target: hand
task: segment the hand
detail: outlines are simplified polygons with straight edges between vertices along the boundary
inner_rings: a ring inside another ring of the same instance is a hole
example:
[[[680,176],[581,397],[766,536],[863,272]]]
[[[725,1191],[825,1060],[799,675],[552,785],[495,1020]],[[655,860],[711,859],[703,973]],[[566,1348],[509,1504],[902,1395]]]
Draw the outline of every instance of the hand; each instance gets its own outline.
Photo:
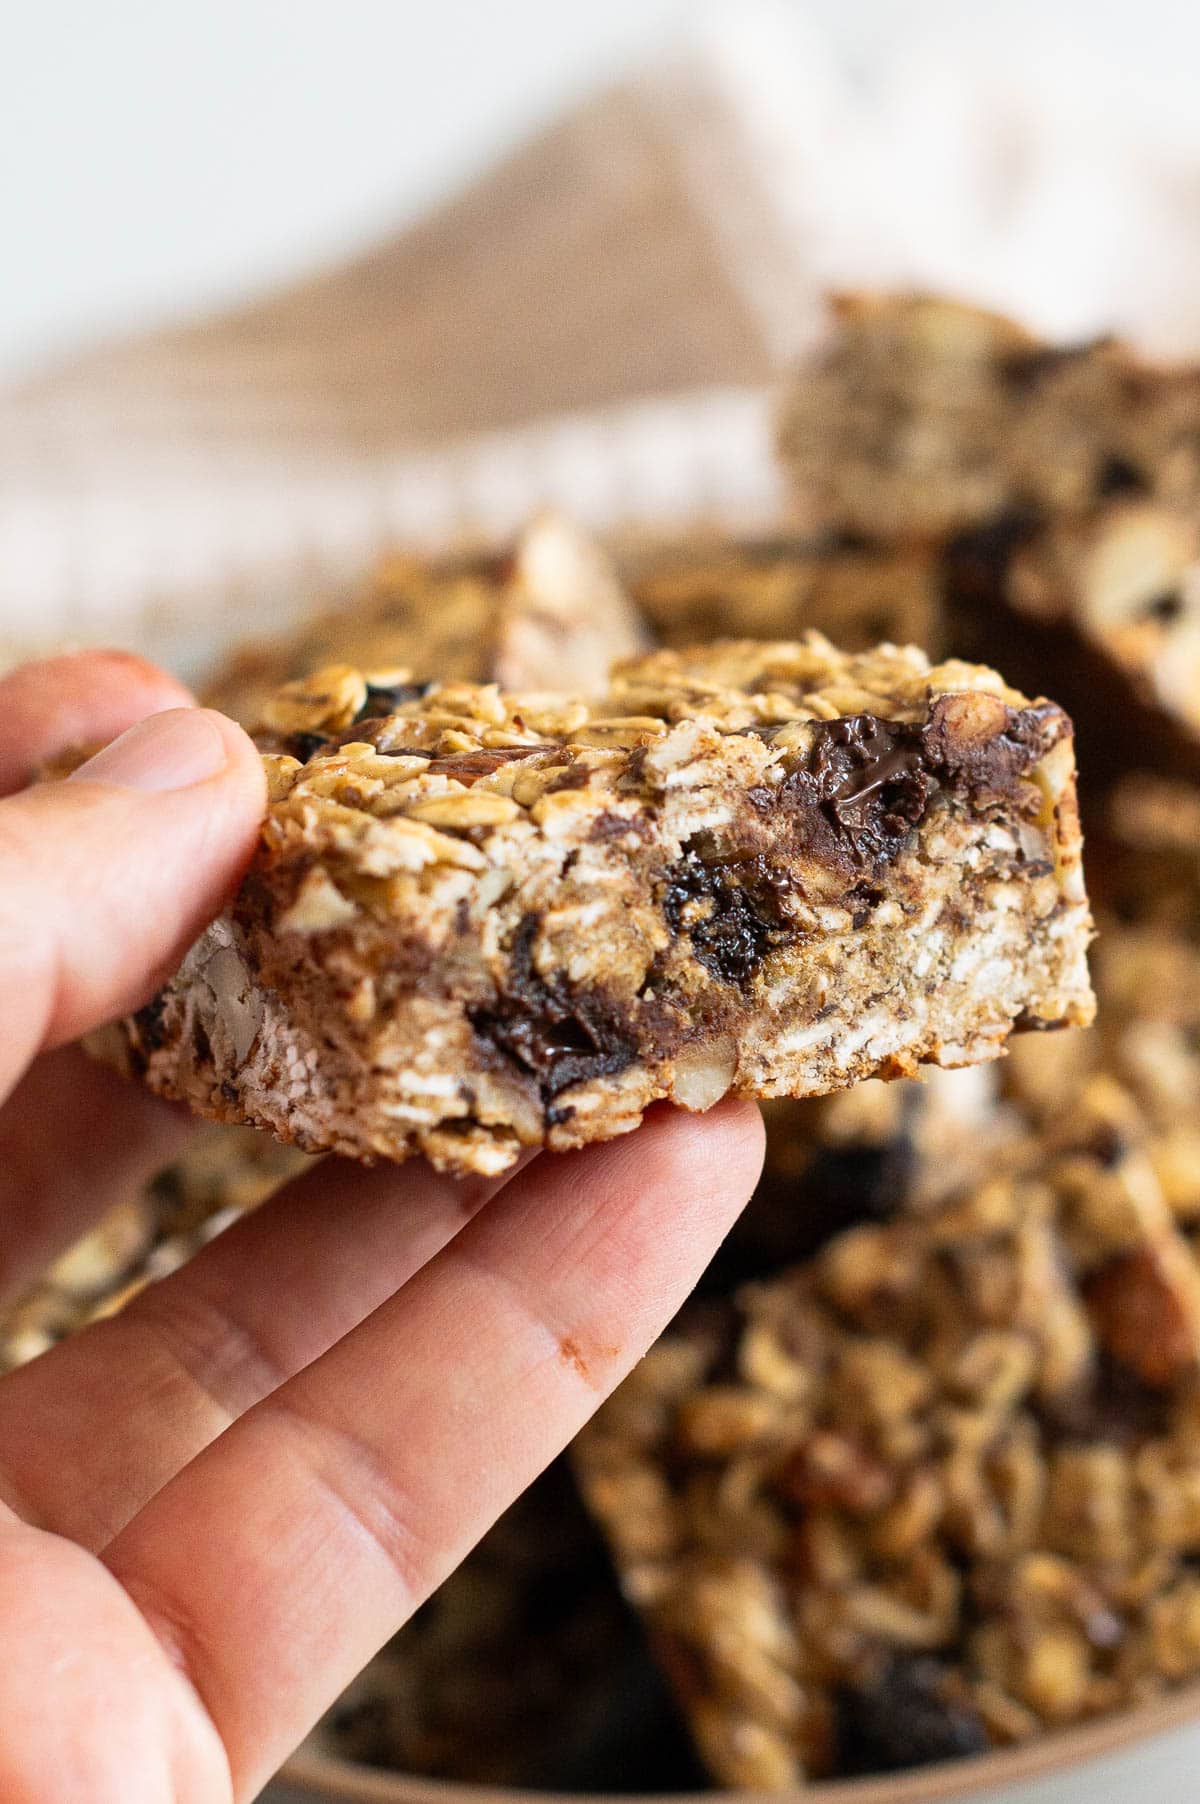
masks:
[[[330,1160],[316,1166],[123,1310],[0,1381],[0,1791],[4,1804],[223,1804],[252,1797],[307,1728],[624,1376],[679,1306],[749,1194],[762,1156],[757,1112],[738,1103],[693,1118],[658,1109],[636,1135],[568,1157],[542,1156],[498,1180],[455,1183],[418,1164],[369,1172]],[[67,1242],[170,1157],[189,1129],[174,1110],[85,1061],[68,1042],[145,999],[236,881],[254,843],[264,801],[260,761],[246,736],[137,659],[102,653],[30,665],[0,682],[0,1097],[0,1291],[11,1298]],[[41,760],[79,742],[99,742],[141,720],[66,782],[15,792]]]

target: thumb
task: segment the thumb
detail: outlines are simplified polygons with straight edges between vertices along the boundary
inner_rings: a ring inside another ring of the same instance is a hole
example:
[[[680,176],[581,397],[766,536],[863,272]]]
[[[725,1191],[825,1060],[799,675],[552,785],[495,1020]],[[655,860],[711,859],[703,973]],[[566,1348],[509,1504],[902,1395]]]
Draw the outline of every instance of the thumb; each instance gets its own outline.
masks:
[[[252,853],[264,807],[264,778],[257,750],[242,729],[213,711],[181,708],[151,716],[131,728],[63,782],[42,784],[0,803],[0,1097],[6,1094],[33,1056],[142,1004],[225,900]]]

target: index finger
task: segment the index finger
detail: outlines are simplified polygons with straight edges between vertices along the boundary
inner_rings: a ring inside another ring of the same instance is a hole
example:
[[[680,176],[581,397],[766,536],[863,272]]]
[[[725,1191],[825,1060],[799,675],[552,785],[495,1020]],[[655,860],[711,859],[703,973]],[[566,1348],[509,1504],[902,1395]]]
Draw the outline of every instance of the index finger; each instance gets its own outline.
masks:
[[[238,1799],[250,1797],[345,1685],[597,1408],[676,1312],[749,1195],[763,1158],[761,1122],[749,1104],[726,1103],[697,1118],[656,1110],[636,1135],[565,1157],[542,1156],[416,1277],[342,1341],[240,1419],[158,1495],[112,1543],[106,1558],[194,1686],[227,1747]]]

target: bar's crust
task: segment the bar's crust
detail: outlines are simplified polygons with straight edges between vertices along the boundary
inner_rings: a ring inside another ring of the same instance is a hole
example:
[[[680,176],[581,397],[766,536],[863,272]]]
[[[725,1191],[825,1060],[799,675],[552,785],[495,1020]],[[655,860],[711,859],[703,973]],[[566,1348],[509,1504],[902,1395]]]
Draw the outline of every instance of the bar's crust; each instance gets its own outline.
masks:
[[[940,536],[1022,506],[1053,512],[1076,511],[1120,492],[1192,507],[1200,496],[1200,373],[1195,368],[1156,368],[1113,339],[1076,346],[1048,346],[997,314],[924,295],[852,295],[837,302],[831,337],[794,377],[780,410],[779,447],[791,478],[797,514],[806,530],[855,532],[886,539]]]
[[[889,646],[849,658],[815,635],[788,645],[731,642],[688,654],[657,653],[621,668],[603,700],[503,696],[496,688],[446,684],[381,694],[345,665],[283,689],[268,706],[262,732],[273,795],[259,850],[232,907],[206,932],[160,995],[120,1030],[124,1059],[156,1089],[220,1119],[251,1121],[303,1146],[372,1159],[422,1153],[444,1170],[500,1171],[528,1145],[565,1149],[630,1130],[657,1098],[702,1110],[723,1095],[796,1096],[998,1055],[1013,1027],[1087,1022],[1093,1010],[1085,957],[1091,926],[1082,880],[1070,723],[1053,703],[1029,703],[992,672]]]
[[[204,700],[247,725],[254,725],[270,696],[280,686],[332,662],[347,662],[384,680],[439,678],[498,684],[509,690],[553,688],[584,693],[603,687],[610,665],[643,649],[647,641],[636,609],[624,592],[613,565],[595,541],[560,514],[544,513],[531,520],[509,551],[431,560],[400,552],[381,558],[361,591],[280,637],[240,647],[211,678]]]

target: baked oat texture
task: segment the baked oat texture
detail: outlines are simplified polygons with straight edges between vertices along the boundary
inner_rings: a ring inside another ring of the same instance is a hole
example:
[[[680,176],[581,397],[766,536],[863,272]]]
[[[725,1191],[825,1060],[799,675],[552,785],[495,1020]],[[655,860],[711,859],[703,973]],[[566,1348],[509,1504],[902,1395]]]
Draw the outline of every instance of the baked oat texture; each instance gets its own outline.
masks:
[[[985,1146],[967,1121],[958,1183],[938,1197],[921,1171],[893,1182],[884,1215],[851,1212],[808,1262],[685,1313],[576,1441],[573,1455],[587,1501],[608,1533],[628,1597],[641,1609],[715,1781],[735,1788],[785,1789],[810,1776],[889,1770],[954,1759],[1144,1703],[1200,1673],[1200,1300],[1199,965],[1196,947],[1157,927],[1127,929],[1111,923],[1099,942],[1100,1027],[1080,1036],[1024,1037],[1002,1069],[1009,1131]]]
[[[379,692],[347,665],[282,689],[266,707],[261,734],[272,794],[260,846],[237,896],[153,1002],[109,1036],[110,1055],[203,1114],[269,1128],[283,1139],[368,1160],[423,1154],[444,1170],[498,1172],[529,1145],[568,1149],[630,1130],[657,1098],[702,1110],[724,1095],[800,1095],[998,1055],[1014,1026],[1086,1022],[1093,1010],[1085,959],[1091,924],[1082,881],[1070,723],[1052,703],[1029,704],[991,672],[888,646],[849,658],[815,635],[788,645],[730,642],[687,654],[660,652],[622,667],[602,700],[503,696],[496,687],[441,684]]]
[[[431,678],[498,683],[509,690],[544,689],[587,692],[603,684],[610,665],[645,648],[642,625],[608,558],[594,540],[561,515],[546,512],[532,520],[509,551],[428,561],[402,552],[383,557],[360,592],[279,637],[239,648],[211,679],[204,700],[247,725],[254,725],[275,689],[334,661],[348,662],[384,681]]]
[[[780,411],[779,446],[792,483],[796,511],[804,530],[849,531],[887,540],[936,536],[974,525],[1023,505],[1042,512],[1077,511],[1118,493],[1152,497],[1169,504],[1191,506],[1200,498],[1200,370],[1152,366],[1112,339],[1072,347],[1046,344],[998,314],[923,295],[853,295],[837,302],[830,336],[795,374]]]

